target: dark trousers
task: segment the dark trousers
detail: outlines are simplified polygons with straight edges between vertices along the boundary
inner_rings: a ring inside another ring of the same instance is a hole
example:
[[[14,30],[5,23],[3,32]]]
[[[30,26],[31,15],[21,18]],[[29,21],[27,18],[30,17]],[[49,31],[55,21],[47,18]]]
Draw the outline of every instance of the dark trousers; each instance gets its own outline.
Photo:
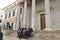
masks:
[[[0,32],[0,40],[3,40],[3,34],[4,33]]]

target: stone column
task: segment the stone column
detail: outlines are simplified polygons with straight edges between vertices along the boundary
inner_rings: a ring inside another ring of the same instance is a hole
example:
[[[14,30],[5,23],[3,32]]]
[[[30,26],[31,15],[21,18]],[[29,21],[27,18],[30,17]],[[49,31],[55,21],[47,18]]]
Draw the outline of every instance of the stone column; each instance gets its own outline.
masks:
[[[50,29],[51,25],[51,16],[50,9],[50,5],[49,0],[45,0],[45,13],[46,25],[46,30],[52,30]]]
[[[24,16],[24,6],[22,9],[22,18],[21,22],[22,20],[21,27],[22,28],[23,28],[23,24]]]
[[[35,4],[35,0],[32,0],[32,19],[31,26],[33,29],[34,30],[35,30],[36,24],[36,13]]]
[[[17,10],[17,16],[16,17],[17,19],[16,22],[17,20],[16,27],[17,25],[16,29],[20,28],[19,27],[20,17],[20,3],[18,3]]]
[[[24,16],[23,23],[23,27],[26,27],[27,29],[26,25],[27,27],[26,23],[27,25],[27,0],[24,0]]]

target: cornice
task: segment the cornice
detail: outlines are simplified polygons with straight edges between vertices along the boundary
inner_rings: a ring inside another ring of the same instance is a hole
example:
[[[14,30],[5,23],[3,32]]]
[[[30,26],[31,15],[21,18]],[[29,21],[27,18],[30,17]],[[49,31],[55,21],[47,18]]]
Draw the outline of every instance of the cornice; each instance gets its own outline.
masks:
[[[2,9],[5,11],[11,9],[18,5],[19,5],[20,2],[23,2],[23,0],[18,0],[14,2],[7,6]]]

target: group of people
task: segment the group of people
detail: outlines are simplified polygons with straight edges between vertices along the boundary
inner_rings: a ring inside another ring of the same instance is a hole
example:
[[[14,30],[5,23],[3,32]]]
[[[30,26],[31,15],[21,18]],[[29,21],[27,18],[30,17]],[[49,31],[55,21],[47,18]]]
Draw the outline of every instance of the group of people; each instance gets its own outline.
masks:
[[[17,31],[18,37],[21,38],[26,38],[30,37],[33,31],[33,29],[32,28],[26,29],[28,28],[19,28]],[[3,33],[1,31],[1,26],[0,28],[0,40],[3,40]]]
[[[26,29],[28,28],[19,28],[17,32],[19,38],[23,37],[22,38],[30,37],[33,31],[33,29],[32,28]]]

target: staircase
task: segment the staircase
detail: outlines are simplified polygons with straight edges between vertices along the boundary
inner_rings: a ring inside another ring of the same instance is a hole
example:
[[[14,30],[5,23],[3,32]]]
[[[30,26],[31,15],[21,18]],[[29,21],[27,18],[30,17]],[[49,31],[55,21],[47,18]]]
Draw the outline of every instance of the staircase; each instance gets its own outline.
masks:
[[[32,33],[34,34],[33,37],[29,38],[29,40],[60,40],[60,30],[57,30],[53,31],[40,31]],[[17,35],[17,31],[14,31],[14,32],[7,36],[12,37],[18,38]]]
[[[34,37],[30,38],[30,40],[60,40],[60,30],[57,30],[53,31],[40,31],[35,33]]]

